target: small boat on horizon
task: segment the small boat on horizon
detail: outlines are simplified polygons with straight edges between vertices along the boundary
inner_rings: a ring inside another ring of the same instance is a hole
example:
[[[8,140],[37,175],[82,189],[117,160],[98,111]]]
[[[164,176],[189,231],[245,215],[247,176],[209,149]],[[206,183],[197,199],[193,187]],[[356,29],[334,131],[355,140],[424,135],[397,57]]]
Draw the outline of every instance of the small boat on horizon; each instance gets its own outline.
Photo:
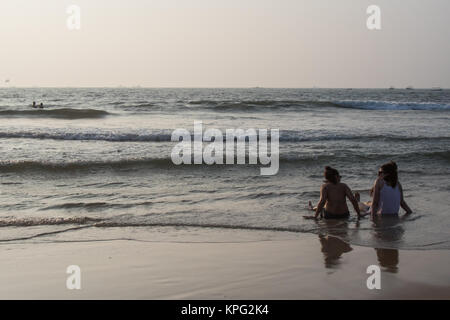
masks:
[[[405,88],[407,89],[405,90],[413,90],[415,89],[411,86],[409,86]]]

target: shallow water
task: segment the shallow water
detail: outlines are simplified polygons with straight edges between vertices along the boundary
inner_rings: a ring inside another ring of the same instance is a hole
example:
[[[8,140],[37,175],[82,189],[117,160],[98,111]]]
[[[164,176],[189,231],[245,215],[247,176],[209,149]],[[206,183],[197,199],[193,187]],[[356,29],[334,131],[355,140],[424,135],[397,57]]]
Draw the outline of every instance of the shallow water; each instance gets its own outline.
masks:
[[[206,228],[223,234],[220,241],[234,241],[230,233],[223,231],[237,229],[246,232],[245,240],[280,239],[295,237],[300,233],[327,233],[336,235],[352,243],[375,247],[429,249],[449,249],[450,133],[450,91],[416,90],[274,89],[146,89],[142,88],[90,89],[37,89],[1,88],[0,96],[0,241],[90,241],[119,238],[146,240],[165,234],[164,230],[171,228],[177,241],[190,241]],[[276,176],[260,176],[259,165],[174,165],[169,157],[175,143],[170,142],[171,132],[177,128],[185,128],[192,132],[195,120],[203,122],[204,128],[280,129],[280,170]],[[364,200],[369,200],[368,192],[375,178],[379,166],[390,159],[397,162],[406,199],[415,214],[405,219],[375,224],[366,218],[358,222],[354,217],[347,221],[316,222],[304,219],[308,200],[317,201],[324,165],[338,167],[344,181],[355,191],[360,191]],[[43,102],[46,108],[38,111],[30,107],[32,101]]]

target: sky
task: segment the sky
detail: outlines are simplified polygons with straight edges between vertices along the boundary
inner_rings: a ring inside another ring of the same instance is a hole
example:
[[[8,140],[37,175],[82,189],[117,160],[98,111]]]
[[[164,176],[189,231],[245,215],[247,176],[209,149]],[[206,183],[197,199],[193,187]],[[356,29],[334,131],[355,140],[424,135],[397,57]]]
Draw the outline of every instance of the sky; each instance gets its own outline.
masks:
[[[94,87],[113,86],[172,87],[290,87],[307,88],[314,87],[355,88],[400,87],[413,86],[417,88],[434,87],[450,88],[450,1],[442,0],[203,0],[0,0],[0,86]],[[369,30],[365,24],[369,16],[366,12],[368,5],[378,5],[381,10],[381,30]],[[69,30],[66,23],[70,15],[65,11],[69,5],[77,5],[81,10],[81,30]]]

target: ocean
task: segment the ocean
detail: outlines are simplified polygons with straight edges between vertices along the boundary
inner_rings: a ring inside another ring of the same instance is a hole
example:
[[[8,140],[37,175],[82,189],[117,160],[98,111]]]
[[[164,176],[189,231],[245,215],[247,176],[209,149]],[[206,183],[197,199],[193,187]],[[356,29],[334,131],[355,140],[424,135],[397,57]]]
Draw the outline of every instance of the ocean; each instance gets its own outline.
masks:
[[[450,90],[400,89],[272,89],[260,88],[236,89],[67,88],[0,88],[0,243],[27,243],[86,241],[124,239],[144,241],[205,242],[273,241],[296,238],[306,233],[335,235],[352,244],[380,248],[411,249],[450,249],[449,233],[450,227]],[[204,129],[279,129],[279,172],[273,176],[260,176],[260,165],[173,165],[171,158],[172,149],[171,134],[177,127],[193,131],[194,121],[202,121]],[[313,213],[306,209],[308,201],[318,202],[324,166],[334,166],[352,190],[360,192],[364,201],[369,200],[369,191],[376,177],[379,166],[391,160],[397,162],[406,200],[414,213],[403,219],[374,224],[369,218],[356,219],[354,212],[348,221],[313,221],[302,217]],[[30,108],[33,101],[45,104],[42,110]]]

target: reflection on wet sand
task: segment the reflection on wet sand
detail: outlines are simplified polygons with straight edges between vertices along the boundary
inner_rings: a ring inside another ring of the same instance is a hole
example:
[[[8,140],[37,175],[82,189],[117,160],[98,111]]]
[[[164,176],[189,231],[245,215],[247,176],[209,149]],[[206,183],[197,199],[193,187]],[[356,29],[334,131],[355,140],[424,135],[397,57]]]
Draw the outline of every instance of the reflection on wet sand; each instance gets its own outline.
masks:
[[[405,231],[401,225],[401,219],[397,216],[392,217],[375,217],[373,221],[374,227],[374,236],[378,242],[386,243],[393,242],[397,242],[401,240]],[[383,248],[375,248],[380,267],[383,267],[385,271],[394,273],[398,272],[399,256],[399,252],[397,249]]]
[[[346,253],[352,251],[352,249],[350,245],[342,240],[336,237],[328,235],[319,235],[319,239],[321,244],[321,250],[324,256],[324,262],[326,268],[336,268],[340,263],[340,259],[343,253]]]
[[[375,248],[378,260],[381,267],[385,268],[385,271],[396,273],[398,270],[399,258],[399,254],[398,250],[394,249]]]
[[[389,248],[394,243],[401,241],[404,233],[402,225],[402,219],[397,216],[392,217],[375,217],[373,221],[373,234],[377,243],[380,243],[380,247],[375,248],[378,262],[384,271],[394,273],[398,272],[399,258],[399,251],[396,249]],[[321,245],[321,251],[324,256],[324,263],[326,268],[338,268],[341,262],[341,258],[343,254],[352,251],[350,244],[344,240],[349,239],[349,225],[348,221],[338,220],[322,220],[320,223],[320,230],[319,238]],[[360,228],[358,220],[355,224],[356,229]]]
[[[338,268],[341,262],[341,256],[345,253],[349,252],[353,250],[349,244],[343,240],[348,238],[348,221],[344,220],[322,220],[321,225],[321,234],[319,234],[319,238],[321,245],[321,251],[324,256],[324,260],[325,268]]]

